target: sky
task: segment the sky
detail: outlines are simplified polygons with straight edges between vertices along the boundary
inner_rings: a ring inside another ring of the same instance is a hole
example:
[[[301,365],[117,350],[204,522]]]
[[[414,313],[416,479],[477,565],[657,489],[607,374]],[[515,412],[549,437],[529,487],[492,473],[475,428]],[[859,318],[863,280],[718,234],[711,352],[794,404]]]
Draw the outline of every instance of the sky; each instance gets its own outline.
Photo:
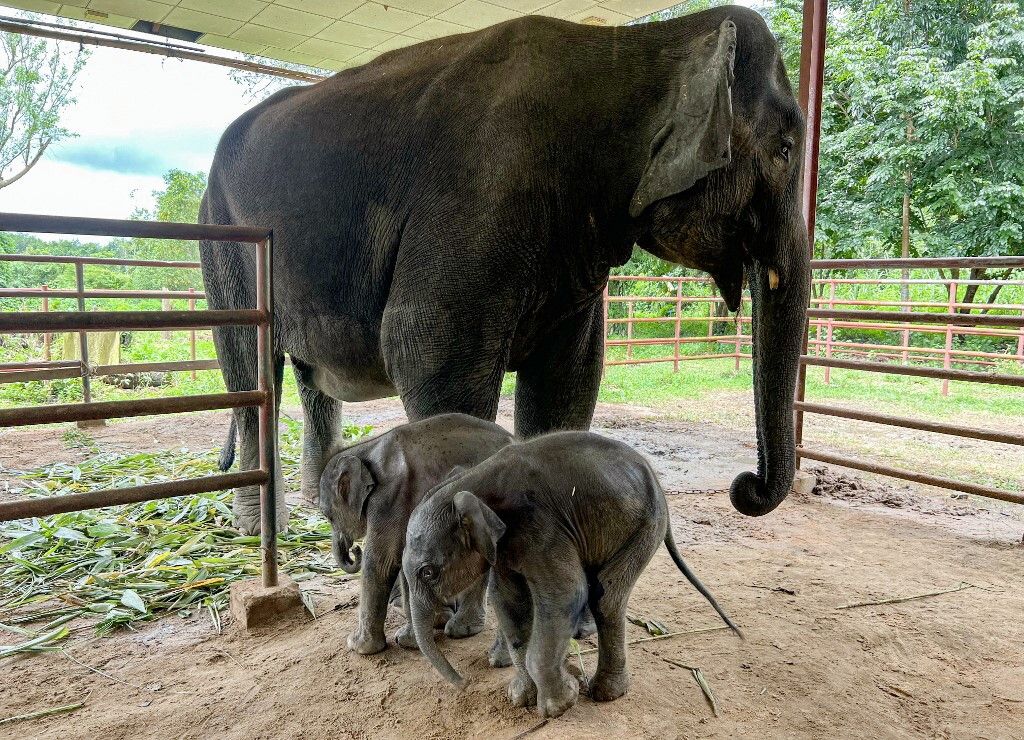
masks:
[[[15,184],[0,190],[0,211],[114,218],[127,218],[136,207],[153,207],[152,191],[163,188],[162,174],[172,168],[208,171],[220,134],[236,117],[256,103],[244,96],[244,89],[228,77],[228,68],[103,47],[92,47],[92,55],[80,76],[76,92],[77,102],[65,110],[61,123],[79,135],[51,147],[34,169]],[[54,239],[60,236],[39,236]]]

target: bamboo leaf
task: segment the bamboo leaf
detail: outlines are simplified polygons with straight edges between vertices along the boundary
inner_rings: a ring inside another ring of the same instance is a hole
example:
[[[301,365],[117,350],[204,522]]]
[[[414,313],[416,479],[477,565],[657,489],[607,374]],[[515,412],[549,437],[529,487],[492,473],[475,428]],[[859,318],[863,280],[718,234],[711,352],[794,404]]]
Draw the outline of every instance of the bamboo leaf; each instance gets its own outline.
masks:
[[[126,589],[123,593],[120,600],[121,603],[142,613],[145,614],[148,610],[143,600],[134,589]]]

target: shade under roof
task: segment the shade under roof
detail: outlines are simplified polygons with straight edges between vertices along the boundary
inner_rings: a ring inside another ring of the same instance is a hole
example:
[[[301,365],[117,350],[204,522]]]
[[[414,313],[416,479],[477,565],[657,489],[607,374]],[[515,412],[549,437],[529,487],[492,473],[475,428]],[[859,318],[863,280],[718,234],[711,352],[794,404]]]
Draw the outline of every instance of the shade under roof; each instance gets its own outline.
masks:
[[[336,71],[366,63],[381,53],[432,38],[478,29],[519,16],[537,14],[597,25],[619,25],[676,4],[678,0],[435,0],[387,0],[383,2],[356,0],[113,0],[0,0],[0,5],[130,30],[140,21],[172,27],[190,31],[198,44]]]

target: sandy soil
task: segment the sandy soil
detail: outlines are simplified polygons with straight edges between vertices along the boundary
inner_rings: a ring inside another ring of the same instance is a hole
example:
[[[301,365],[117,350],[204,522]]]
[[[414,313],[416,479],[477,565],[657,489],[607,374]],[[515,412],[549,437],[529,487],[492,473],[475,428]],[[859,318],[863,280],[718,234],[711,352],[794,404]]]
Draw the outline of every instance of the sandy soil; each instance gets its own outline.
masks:
[[[395,647],[366,659],[346,652],[344,641],[354,624],[359,583],[332,577],[306,582],[318,604],[318,619],[248,636],[231,629],[218,636],[207,620],[170,618],[111,638],[79,637],[66,652],[5,661],[0,689],[0,717],[83,700],[86,705],[72,714],[0,727],[0,737],[160,737],[277,738],[306,737],[529,738],[736,737],[950,737],[1024,738],[1024,546],[1024,513],[1010,506],[977,504],[909,486],[875,483],[823,468],[814,495],[791,498],[771,516],[754,520],[734,513],[725,494],[716,491],[753,463],[752,439],[747,432],[671,420],[648,408],[601,406],[595,427],[646,452],[669,489],[675,535],[688,560],[745,630],[744,643],[722,630],[638,643],[629,648],[634,686],[624,698],[600,706],[585,697],[565,716],[542,725],[534,713],[509,707],[503,692],[511,671],[488,669],[485,654],[493,632],[442,646],[473,684],[461,695],[442,682],[418,655]],[[681,632],[717,626],[716,616],[660,552],[637,584],[630,611]],[[101,449],[207,448],[221,444],[227,417],[209,413],[162,425],[143,419],[89,431]],[[81,454],[66,448],[57,429],[8,431],[0,437],[6,467],[28,466]],[[350,419],[384,428],[402,421],[401,410],[391,401],[347,406]],[[716,718],[691,673],[677,664],[701,667],[720,705]],[[948,590],[945,594],[886,604],[854,605]],[[583,654],[584,672],[593,673],[597,655]],[[630,625],[630,640],[648,636],[642,628]],[[401,623],[393,613],[390,632]]]

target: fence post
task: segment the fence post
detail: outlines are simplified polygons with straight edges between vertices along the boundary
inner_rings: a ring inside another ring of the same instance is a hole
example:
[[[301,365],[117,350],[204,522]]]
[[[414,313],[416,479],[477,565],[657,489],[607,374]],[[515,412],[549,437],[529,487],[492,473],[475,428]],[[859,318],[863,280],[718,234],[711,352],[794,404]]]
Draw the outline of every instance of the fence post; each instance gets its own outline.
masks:
[[[627,301],[627,333],[626,356],[627,360],[632,359],[633,322],[634,312],[634,302],[631,295]]]
[[[953,332],[953,327],[952,323],[947,323],[946,327],[945,348],[943,359],[943,368],[947,370],[951,368],[951,356]],[[958,285],[956,280],[952,280],[950,284],[948,306],[948,313],[954,313],[956,304]],[[942,396],[948,396],[949,380],[945,378],[942,382]]]
[[[1018,361],[1024,366],[1024,326],[1022,326],[1020,330],[1017,345],[1017,353]],[[1021,314],[1024,318],[1024,309],[1022,309]]]
[[[826,343],[825,354],[826,358],[831,358],[832,354],[833,326],[834,320],[831,316],[827,319],[826,330]],[[835,301],[836,283],[834,278],[829,278],[829,297],[828,306],[830,312],[835,310]],[[830,374],[831,368],[827,365],[824,370],[824,384],[830,384]]]
[[[190,332],[190,358],[194,363],[196,360],[196,330],[192,329]],[[189,289],[190,297],[188,302],[189,310],[194,312],[196,308],[196,301],[194,297],[195,289],[191,287]],[[197,371],[193,368],[190,375],[192,380],[197,379]]]
[[[603,295],[603,339],[602,344],[606,343],[608,336],[608,321],[610,317],[609,313],[610,309],[609,293],[610,279],[605,284]],[[605,377],[607,366],[607,348],[605,347],[603,352],[602,367],[602,378]]]
[[[909,328],[905,328],[901,333],[902,341],[902,356],[901,365],[907,365],[909,361],[909,344],[910,332]],[[903,288],[906,287],[906,293],[908,300],[910,304],[910,286],[908,281],[901,283],[901,297],[904,293]],[[901,311],[909,312],[914,309],[911,305],[901,306]],[[905,278],[901,277],[901,281],[905,280],[909,281],[909,277]]]
[[[85,403],[91,403],[90,370],[88,339],[88,333],[80,330],[79,335],[81,373],[83,389],[83,399]],[[76,261],[75,266],[78,309],[81,313],[85,311],[84,283],[84,264],[80,261]],[[81,428],[89,426],[101,426],[106,423],[102,420],[76,423]]]
[[[735,349],[734,372],[738,372],[740,368],[740,362],[742,355],[742,338],[743,334],[742,330],[743,322],[742,316],[743,296],[741,291],[739,306],[736,313],[734,322],[735,326]]]
[[[674,334],[674,356],[673,371],[677,373],[679,369],[680,347],[681,321],[682,301],[682,287],[683,283],[681,279],[677,282],[676,295],[675,317]]]
[[[52,335],[49,333],[44,333],[43,338],[43,359],[48,362],[51,360],[51,343]],[[41,289],[43,293],[42,300],[42,312],[49,312],[48,284],[43,284]]]

